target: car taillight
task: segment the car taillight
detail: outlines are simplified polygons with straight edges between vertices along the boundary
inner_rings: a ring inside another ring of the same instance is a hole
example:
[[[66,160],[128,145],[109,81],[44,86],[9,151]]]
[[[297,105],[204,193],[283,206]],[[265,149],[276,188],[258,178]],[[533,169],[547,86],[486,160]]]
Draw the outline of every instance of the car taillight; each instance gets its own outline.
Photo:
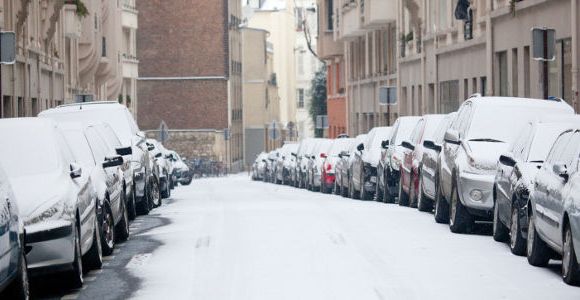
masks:
[[[327,164],[326,166],[326,170],[329,171],[332,169],[332,165],[331,164]]]

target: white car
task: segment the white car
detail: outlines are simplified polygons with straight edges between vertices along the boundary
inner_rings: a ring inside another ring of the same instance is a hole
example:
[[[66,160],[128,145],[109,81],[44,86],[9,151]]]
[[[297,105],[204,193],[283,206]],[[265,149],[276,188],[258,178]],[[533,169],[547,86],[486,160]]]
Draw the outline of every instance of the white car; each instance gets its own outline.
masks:
[[[445,134],[441,161],[440,184],[441,191],[449,206],[449,222],[450,230],[455,233],[465,233],[470,232],[476,219],[491,221],[494,203],[492,194],[498,159],[509,147],[517,135],[528,122],[547,114],[555,114],[568,115],[574,114],[573,108],[562,101],[501,97],[483,97],[475,95],[465,101],[460,107],[457,117]]]
[[[84,176],[82,168],[73,154],[57,124],[51,120],[39,118],[0,119],[0,138],[5,146],[0,148],[0,162],[3,166],[11,183],[20,211],[20,215],[24,223],[26,238],[28,269],[33,273],[66,272],[66,277],[72,286],[79,287],[83,285],[83,262],[92,268],[101,268],[102,260],[97,213],[97,198],[89,176]]]

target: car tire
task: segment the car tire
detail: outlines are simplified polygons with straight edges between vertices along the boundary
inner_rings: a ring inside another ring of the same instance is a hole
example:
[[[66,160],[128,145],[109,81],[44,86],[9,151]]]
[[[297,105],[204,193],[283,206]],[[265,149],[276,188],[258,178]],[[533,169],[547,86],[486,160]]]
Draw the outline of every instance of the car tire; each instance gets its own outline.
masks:
[[[82,287],[84,282],[83,271],[83,266],[81,249],[80,240],[80,236],[78,224],[78,220],[75,220],[75,223],[73,227],[74,249],[74,259],[71,266],[73,268],[69,271],[68,271],[65,277],[67,278],[66,281],[71,288],[77,289]]]
[[[384,192],[380,187],[379,181],[377,180],[375,193],[374,200],[378,202],[383,202],[384,200]]]
[[[408,192],[409,198],[409,207],[413,208],[417,208],[417,196],[415,190],[413,186],[414,178],[412,174],[412,173],[408,176],[410,177],[409,188],[409,194]]]
[[[509,230],[501,221],[499,215],[499,206],[497,202],[496,202],[494,206],[493,215],[493,224],[492,235],[494,240],[498,242],[502,242],[503,243],[508,241],[509,239]]]
[[[580,285],[580,267],[575,252],[572,235],[571,227],[567,224],[565,228],[564,235],[564,243],[562,261],[562,275],[564,282],[570,285]]]
[[[350,196],[351,199],[358,199],[359,196],[359,192],[355,190],[354,185],[354,184],[353,180],[349,180],[349,189],[348,189]]]
[[[389,186],[389,183],[387,177],[385,175],[384,182],[383,201],[386,203],[395,203],[395,200],[392,194],[391,189],[392,187]]]
[[[449,227],[451,232],[456,233],[467,233],[471,232],[474,223],[474,219],[463,205],[460,200],[458,191],[457,184],[454,184],[452,188],[449,223]]]
[[[118,224],[116,226],[116,237],[118,242],[122,242],[126,241],[129,237],[130,234],[129,223],[128,215],[127,210],[125,205],[123,204],[123,205],[122,209],[123,209],[122,217]],[[125,199],[121,199],[123,203]]]
[[[359,196],[361,200],[367,201],[372,199],[371,196],[372,196],[370,192],[366,190],[365,185],[364,179],[362,177],[360,180],[360,186],[361,184],[360,191],[360,196]]]
[[[135,219],[137,215],[136,206],[135,188],[133,188],[128,204],[128,212],[129,220],[131,220],[131,221]],[[126,196],[126,191],[125,194]]]
[[[526,241],[522,234],[522,228],[520,222],[519,211],[515,206],[512,210],[510,226],[510,251],[515,255],[520,256],[524,256],[526,253]]]
[[[151,207],[154,208],[160,207],[162,204],[162,198],[158,179],[152,178],[150,183],[151,189],[149,194],[151,203]]]
[[[431,212],[433,209],[433,202],[428,200],[425,195],[424,193],[423,186],[423,180],[421,176],[419,178],[419,182],[417,198],[417,207],[419,211],[426,212]]]
[[[409,196],[408,194],[404,192],[403,187],[402,180],[403,180],[401,175],[399,180],[398,197],[398,202],[399,206],[409,206]]]
[[[343,184],[342,186],[343,181],[342,183],[341,181],[341,196],[347,198],[349,197],[349,192],[348,185],[346,188]]]
[[[435,181],[436,187],[435,196],[434,203],[435,201],[434,214],[434,219],[436,223],[443,224],[448,224],[449,222],[449,205],[447,201],[443,196],[440,188],[438,185],[437,181]]]
[[[101,243],[100,228],[100,223],[96,214],[95,216],[95,222],[93,234],[93,242],[88,252],[84,255],[83,260],[85,264],[84,269],[88,270],[102,269],[103,257],[103,251]]]
[[[529,264],[535,266],[540,267],[544,267],[548,265],[550,258],[550,250],[545,242],[541,238],[537,232],[535,225],[535,215],[531,215],[529,219],[528,235],[527,240],[527,249],[526,254]]]
[[[5,299],[27,300],[31,298],[30,297],[29,279],[28,275],[27,266],[26,256],[23,241],[21,245],[19,263],[17,277],[10,283],[2,293],[0,293],[0,298]]]
[[[107,201],[101,209],[103,211],[99,217],[101,242],[103,255],[107,256],[111,255],[114,249],[115,244],[116,236],[114,225],[114,219],[110,207]]]

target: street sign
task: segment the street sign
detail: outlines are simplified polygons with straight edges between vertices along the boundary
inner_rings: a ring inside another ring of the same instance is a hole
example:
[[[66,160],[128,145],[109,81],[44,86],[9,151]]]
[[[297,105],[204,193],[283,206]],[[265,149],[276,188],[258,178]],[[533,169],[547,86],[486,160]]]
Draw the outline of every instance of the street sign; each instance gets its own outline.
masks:
[[[10,32],[4,31],[6,32],[0,32],[0,64],[15,64],[16,48],[16,41],[15,32]]]
[[[379,104],[382,105],[396,105],[397,103],[397,91],[396,87],[382,86],[380,87],[379,88]]]
[[[547,28],[532,28],[532,54],[534,60],[543,61],[555,61],[555,38],[556,34],[555,29]]]
[[[272,122],[269,127],[268,134],[271,140],[277,140],[280,138],[279,127],[276,121],[272,121]]]
[[[166,142],[169,138],[169,131],[168,127],[164,121],[162,119],[159,129],[159,139],[162,144]]]

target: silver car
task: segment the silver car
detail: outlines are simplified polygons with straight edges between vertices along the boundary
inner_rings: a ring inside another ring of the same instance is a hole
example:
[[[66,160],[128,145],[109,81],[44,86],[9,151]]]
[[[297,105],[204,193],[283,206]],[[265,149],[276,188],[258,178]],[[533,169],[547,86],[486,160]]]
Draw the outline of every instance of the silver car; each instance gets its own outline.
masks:
[[[307,176],[308,180],[307,183],[307,189],[314,191],[318,191],[320,189],[322,180],[322,166],[324,159],[329,151],[332,145],[332,140],[328,139],[321,138],[316,140],[316,145],[313,150],[311,154],[312,154],[308,163]]]
[[[83,262],[91,268],[101,268],[102,259],[98,218],[98,199],[95,192],[96,188],[87,173],[83,171],[80,164],[73,154],[57,124],[51,120],[38,118],[0,119],[0,138],[6,146],[0,148],[0,162],[4,167],[17,199],[26,232],[26,244],[29,249],[27,254],[28,268],[34,274],[42,274],[58,272],[65,272],[71,285],[79,288],[83,283]],[[24,156],[26,160],[16,159]]]
[[[459,109],[457,118],[446,133],[441,162],[441,188],[442,194],[450,205],[450,230],[455,233],[463,233],[470,232],[476,219],[485,220],[491,220],[494,203],[492,194],[497,164],[500,155],[506,151],[517,135],[529,121],[546,114],[573,114],[574,110],[569,105],[562,101],[515,98],[507,97],[482,97],[477,95],[466,100]]]

